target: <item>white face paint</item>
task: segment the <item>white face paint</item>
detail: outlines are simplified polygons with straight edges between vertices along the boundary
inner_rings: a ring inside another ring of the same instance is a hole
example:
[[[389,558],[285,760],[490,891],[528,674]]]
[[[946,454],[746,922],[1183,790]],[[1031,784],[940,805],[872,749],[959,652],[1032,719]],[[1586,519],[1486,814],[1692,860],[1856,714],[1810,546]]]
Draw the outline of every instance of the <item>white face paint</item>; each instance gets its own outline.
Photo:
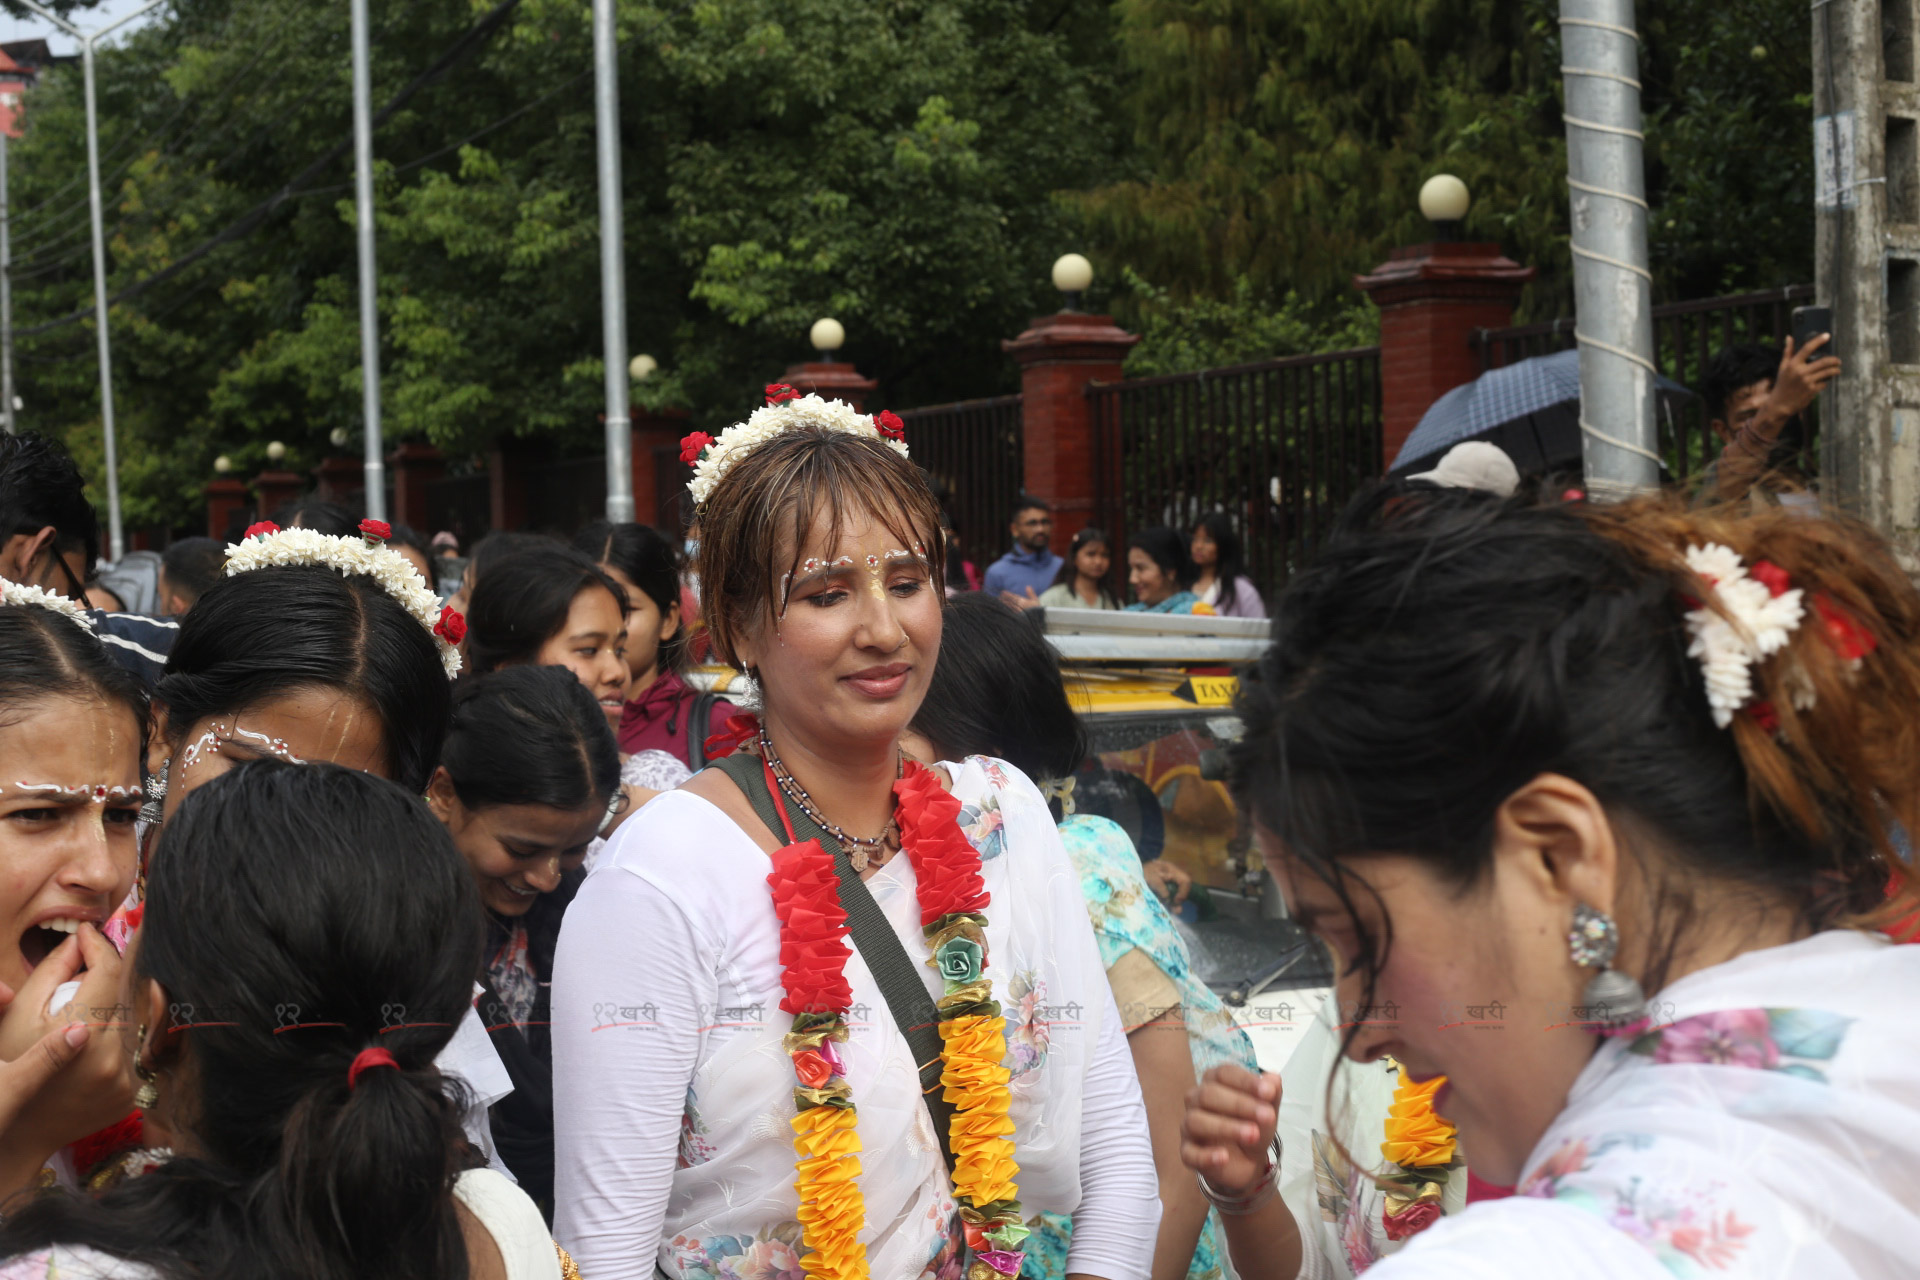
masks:
[[[245,747],[242,759],[268,754],[291,764],[305,764],[304,760],[295,754],[284,740],[262,733],[249,730],[237,723],[231,726],[215,720],[202,735],[186,747],[182,754],[179,775],[182,779],[211,755],[221,755],[222,745]]]

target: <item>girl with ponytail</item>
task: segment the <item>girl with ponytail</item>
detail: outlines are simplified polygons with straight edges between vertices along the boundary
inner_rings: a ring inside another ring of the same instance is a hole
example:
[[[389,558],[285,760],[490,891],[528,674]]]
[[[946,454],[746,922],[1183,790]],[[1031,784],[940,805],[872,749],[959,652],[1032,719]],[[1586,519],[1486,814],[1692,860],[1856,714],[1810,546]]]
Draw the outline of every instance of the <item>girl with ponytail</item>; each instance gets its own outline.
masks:
[[[461,1130],[461,1089],[433,1065],[467,1008],[481,950],[481,918],[471,875],[443,829],[408,791],[365,773],[322,763],[297,767],[266,759],[246,762],[194,791],[169,821],[150,874],[144,921],[129,950],[117,1036],[175,1145],[146,1172],[92,1199],[57,1191],[13,1206],[0,1235],[5,1276],[111,1275],[132,1280],[337,1280],[559,1277],[562,1268],[535,1205],[500,1175],[473,1163]]]
[[[1352,1063],[1396,1063],[1409,1092],[1383,1152],[1330,1152],[1317,1134],[1289,1133],[1279,1080],[1221,1067],[1189,1103],[1183,1155],[1215,1192],[1246,1210],[1226,1220],[1235,1263],[1248,1280],[1317,1274],[1318,1255],[1268,1188],[1347,1157],[1388,1187],[1387,1238],[1422,1232],[1368,1278],[1552,1276],[1620,1280],[1695,1274],[1809,1280],[1911,1274],[1920,1225],[1920,951],[1887,936],[1914,908],[1909,833],[1920,827],[1920,594],[1874,534],[1839,521],[1691,514],[1664,502],[1544,507],[1449,491],[1368,503],[1279,602],[1274,644],[1248,693],[1235,777],[1292,914],[1331,948],[1340,973],[1332,1005]],[[1437,1222],[1420,1189],[1463,1155],[1484,1179],[1519,1191]],[[1339,1223],[1357,1267],[1382,1223]],[[1287,1079],[1288,1092],[1331,1090],[1330,1082]],[[1278,1114],[1281,1155],[1266,1156]],[[1323,1183],[1322,1207],[1348,1201]]]

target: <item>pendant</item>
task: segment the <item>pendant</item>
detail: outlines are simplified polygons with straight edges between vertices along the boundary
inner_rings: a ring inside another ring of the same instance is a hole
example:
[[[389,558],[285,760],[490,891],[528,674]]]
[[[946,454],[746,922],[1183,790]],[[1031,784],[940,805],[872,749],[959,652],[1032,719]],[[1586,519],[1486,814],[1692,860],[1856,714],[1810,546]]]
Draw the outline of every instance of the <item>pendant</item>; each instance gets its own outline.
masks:
[[[852,865],[857,874],[864,874],[870,862],[870,855],[866,849],[858,844],[853,844],[850,850],[849,855]]]

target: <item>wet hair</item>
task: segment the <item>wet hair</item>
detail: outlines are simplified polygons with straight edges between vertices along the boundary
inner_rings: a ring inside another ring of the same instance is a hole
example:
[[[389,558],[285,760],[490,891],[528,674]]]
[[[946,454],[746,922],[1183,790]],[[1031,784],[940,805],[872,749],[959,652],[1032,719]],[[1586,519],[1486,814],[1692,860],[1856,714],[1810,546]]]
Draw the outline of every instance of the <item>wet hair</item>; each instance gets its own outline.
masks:
[[[15,435],[0,434],[0,542],[19,534],[32,535],[49,526],[55,528],[55,539],[61,552],[82,551],[90,568],[100,555],[100,533],[97,515],[84,495],[85,481],[74,461],[59,442],[38,432]]]
[[[613,523],[598,520],[582,529],[573,539],[573,548],[598,564],[607,564],[620,571],[644,593],[663,616],[680,603],[681,575],[680,556],[673,542],[650,526],[631,522]],[[682,664],[683,639],[690,633],[684,624],[674,637],[660,645],[659,665],[662,671],[679,670]]]
[[[540,545],[525,547],[488,562],[476,575],[477,580],[468,605],[466,652],[475,675],[513,664],[534,662],[541,647],[564,627],[573,601],[583,591],[599,588],[608,591],[624,618],[628,606],[623,588],[587,557],[550,540]]]
[[[215,539],[204,537],[189,537],[176,541],[167,547],[162,562],[169,589],[193,603],[221,578],[227,553],[226,545]]]
[[[1289,860],[1352,906],[1351,863],[1379,853],[1412,856],[1464,890],[1490,870],[1498,809],[1516,790],[1544,772],[1584,785],[1604,807],[1645,884],[1646,991],[1658,991],[1684,938],[1707,911],[1738,910],[1740,900],[1792,902],[1814,930],[1912,909],[1900,828],[1920,830],[1920,596],[1873,533],[1838,521],[1688,512],[1665,501],[1547,506],[1450,490],[1367,501],[1310,566],[1294,575],[1275,615],[1275,640],[1242,702],[1246,733],[1233,758],[1237,795]],[[1724,729],[1715,725],[1683,615],[1712,592],[1684,566],[1685,548],[1713,543],[1732,548],[1747,566],[1769,560],[1805,592],[1807,617],[1782,650],[1754,668],[1755,700]],[[1879,642],[1854,673],[1833,646],[1824,612],[1851,619]],[[1356,916],[1368,1000],[1391,943],[1391,924],[1374,940]],[[1792,692],[1803,679],[1816,702],[1797,710]]]
[[[1781,360],[1780,350],[1754,343],[1730,345],[1717,352],[1707,364],[1701,384],[1701,392],[1709,419],[1725,420],[1728,403],[1734,394],[1757,383],[1764,383],[1770,389],[1776,377]]]
[[[110,657],[101,642],[72,620],[38,605],[0,605],[0,729],[15,723],[21,712],[53,698],[99,699],[128,709],[137,728],[136,745],[145,742],[148,705],[146,695],[137,678]]]
[[[1229,516],[1224,512],[1217,511],[1208,514],[1196,523],[1194,532],[1205,529],[1217,548],[1215,571],[1219,589],[1217,598],[1223,602],[1232,602],[1237,580],[1247,577],[1242,541]],[[1197,577],[1197,567],[1189,571],[1192,576]],[[1189,539],[1189,563],[1191,563],[1191,539]]]
[[[349,537],[358,535],[359,518],[343,506],[308,496],[288,503],[275,512],[270,520],[282,528],[304,528],[328,535]]]
[[[1025,615],[986,593],[965,593],[946,603],[941,650],[925,698],[910,727],[954,758],[983,754],[1006,759],[1037,782],[1071,777],[1088,754],[1087,735],[1067,696],[1056,652]]]
[[[423,790],[440,755],[452,694],[434,639],[423,626],[369,577],[343,575],[325,566],[268,567],[220,579],[182,620],[153,698],[165,708],[174,749],[183,747],[188,729],[198,720],[235,715],[275,698],[307,688],[331,689],[365,701],[380,719],[388,776],[417,795]]]
[[[477,1163],[460,1128],[465,1089],[434,1066],[468,1007],[482,959],[483,917],[470,871],[446,832],[414,795],[394,784],[342,766],[250,760],[193,792],[165,829],[150,872],[135,976],[162,984],[171,1006],[160,1040],[190,1056],[191,1069],[175,1076],[196,1149],[97,1196],[56,1192],[19,1203],[0,1230],[0,1257],[65,1242],[148,1264],[169,1280],[426,1278],[464,1280],[469,1268],[452,1186],[460,1171]],[[398,1062],[348,1080],[355,1055],[376,1046]]]
[[[1109,553],[1109,572],[1097,583],[1102,596],[1117,606],[1122,596],[1115,583],[1114,576],[1118,558],[1113,555],[1113,541],[1103,529],[1087,525],[1073,535],[1061,566],[1051,585],[1066,585],[1071,589],[1077,581],[1077,557],[1084,548],[1095,543],[1106,545]]]
[[[540,805],[570,811],[592,806],[604,808],[620,783],[620,759],[614,735],[598,702],[567,668],[548,666],[514,666],[461,682],[441,760],[462,805],[471,810],[502,805]]]
[[[1130,549],[1139,549],[1145,552],[1174,586],[1175,591],[1188,589],[1194,578],[1194,570],[1190,556],[1190,541],[1172,528],[1161,526],[1140,530],[1131,535],[1128,545]]]
[[[717,658],[739,669],[736,644],[750,629],[775,616],[782,579],[797,571],[816,521],[824,521],[829,546],[838,539],[853,516],[869,512],[904,546],[925,548],[932,588],[942,593],[945,583],[939,509],[919,470],[879,438],[801,424],[784,430],[735,462],[714,489],[700,518],[702,532],[698,566],[705,604],[704,614]]]

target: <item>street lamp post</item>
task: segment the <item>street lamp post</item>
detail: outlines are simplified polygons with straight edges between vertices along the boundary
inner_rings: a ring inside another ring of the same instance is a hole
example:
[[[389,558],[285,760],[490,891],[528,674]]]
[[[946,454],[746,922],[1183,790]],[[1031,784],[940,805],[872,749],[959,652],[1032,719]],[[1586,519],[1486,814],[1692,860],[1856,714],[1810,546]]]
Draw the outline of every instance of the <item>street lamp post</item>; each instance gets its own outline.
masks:
[[[111,360],[95,82],[95,50],[97,43],[110,33],[157,7],[165,0],[150,0],[132,13],[87,34],[34,0],[20,0],[20,4],[50,21],[80,43],[82,54],[97,335],[109,525],[109,560],[116,562],[125,554],[117,470],[117,456],[111,368]]]
[[[7,130],[0,127],[0,423],[7,434],[15,434],[17,430],[14,405],[11,287],[10,210],[8,194],[9,138]]]
[[[614,0],[592,0],[592,19],[601,249],[603,336],[605,376],[605,432],[607,479],[606,519],[617,524],[635,519],[632,472],[623,245],[623,212],[617,60],[618,50]]]
[[[351,0],[351,29],[353,108],[360,329],[363,383],[365,510],[369,519],[386,520],[385,484],[380,395],[375,222],[372,157],[373,153],[368,9],[367,0]]]

